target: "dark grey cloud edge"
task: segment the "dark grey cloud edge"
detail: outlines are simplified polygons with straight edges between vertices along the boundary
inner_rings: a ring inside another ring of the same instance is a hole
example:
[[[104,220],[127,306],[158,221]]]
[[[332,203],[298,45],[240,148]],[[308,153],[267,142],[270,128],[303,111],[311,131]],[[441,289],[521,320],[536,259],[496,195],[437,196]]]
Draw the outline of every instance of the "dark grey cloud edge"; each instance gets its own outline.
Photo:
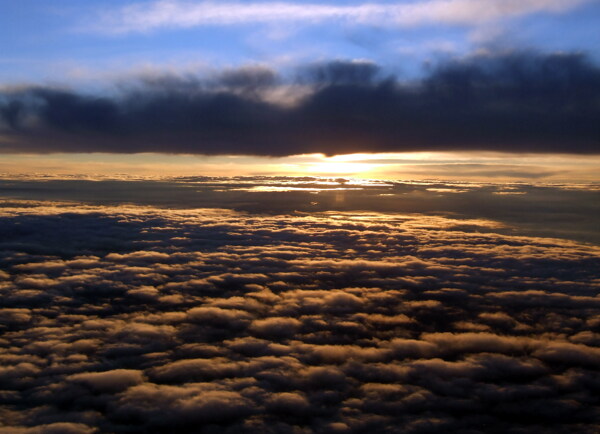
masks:
[[[122,87],[118,95],[105,96],[84,94],[74,90],[35,86],[0,93],[0,152],[104,152],[133,153],[144,152],[280,156],[307,153],[397,152],[427,150],[485,150],[515,152],[552,152],[590,154],[600,153],[600,68],[582,53],[547,54],[530,51],[496,55],[481,55],[439,64],[419,81],[407,83],[394,76],[387,76],[374,64],[337,61],[300,68],[294,78],[289,80],[266,68],[233,70],[212,78],[167,76],[141,80]],[[300,84],[307,93],[292,105],[275,102],[267,96],[284,84]]]

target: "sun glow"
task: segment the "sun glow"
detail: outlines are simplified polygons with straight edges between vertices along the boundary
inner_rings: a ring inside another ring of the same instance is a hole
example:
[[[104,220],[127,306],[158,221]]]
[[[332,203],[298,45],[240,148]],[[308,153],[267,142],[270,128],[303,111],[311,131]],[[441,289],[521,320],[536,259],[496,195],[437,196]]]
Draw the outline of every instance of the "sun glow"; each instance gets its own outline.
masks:
[[[376,164],[357,162],[337,161],[333,159],[328,159],[327,161],[319,162],[310,164],[306,169],[307,173],[323,175],[325,176],[332,175],[343,175],[354,176],[367,173],[375,170],[379,166]]]
[[[350,154],[331,156],[320,154],[306,154],[281,157],[235,156],[171,155],[149,153],[143,154],[124,154],[94,153],[37,155],[31,154],[5,154],[0,160],[0,174],[10,175],[35,173],[58,175],[102,176],[131,175],[156,177],[171,176],[305,176],[337,178],[427,180],[435,179],[481,181],[572,182],[597,182],[600,171],[600,156],[507,154],[474,152],[450,153],[417,152],[413,153],[398,153]]]

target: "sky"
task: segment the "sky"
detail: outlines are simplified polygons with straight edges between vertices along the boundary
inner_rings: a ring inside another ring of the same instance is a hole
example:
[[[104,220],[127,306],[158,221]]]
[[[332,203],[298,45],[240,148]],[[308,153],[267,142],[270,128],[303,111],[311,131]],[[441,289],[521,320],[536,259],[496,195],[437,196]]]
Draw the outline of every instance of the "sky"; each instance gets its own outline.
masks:
[[[600,0],[239,1],[165,0],[0,0],[0,434],[220,434],[505,433],[592,434],[600,429]]]
[[[1,29],[2,67],[0,78],[6,83],[18,83],[96,79],[141,71],[198,71],[254,64],[285,66],[330,59],[366,59],[407,76],[415,76],[425,63],[449,56],[465,56],[484,49],[534,48],[547,52],[585,52],[598,59],[597,39],[600,35],[596,25],[600,12],[600,5],[595,0],[572,0],[476,1],[468,0],[388,1],[372,2],[350,1],[311,2],[307,1],[279,2],[119,1],[69,1],[52,2],[25,0],[20,2],[2,1]]]
[[[409,179],[453,179],[463,172],[470,179],[484,180],[488,173],[511,172],[504,180],[593,181],[598,170],[599,133],[595,121],[599,113],[600,77],[598,49],[600,4],[597,0],[466,0],[309,2],[97,1],[54,1],[0,1],[0,152],[4,153],[0,170],[10,174],[34,172],[77,173],[189,174],[193,170],[212,175],[216,166],[238,175],[310,174]],[[416,159],[436,164],[429,176],[403,161]],[[524,154],[540,155],[538,163],[520,163]],[[315,161],[314,165],[296,165],[297,159]],[[466,168],[481,165],[478,177]],[[381,156],[362,159],[352,154]],[[356,163],[341,163],[337,155]]]

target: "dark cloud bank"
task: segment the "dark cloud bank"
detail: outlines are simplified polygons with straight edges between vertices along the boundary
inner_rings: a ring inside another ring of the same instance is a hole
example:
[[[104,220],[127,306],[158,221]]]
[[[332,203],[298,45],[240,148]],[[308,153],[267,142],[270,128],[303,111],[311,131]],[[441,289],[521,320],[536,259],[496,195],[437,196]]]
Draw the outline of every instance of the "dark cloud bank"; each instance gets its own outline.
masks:
[[[497,224],[488,220],[456,220],[444,217],[339,211],[269,215],[222,209],[170,210],[138,205],[107,206],[11,200],[0,206],[0,433],[219,433],[360,433],[383,432],[416,433],[596,433],[600,427],[600,296],[600,249],[566,240],[498,234]]]
[[[439,65],[418,82],[406,83],[394,77],[386,77],[374,64],[337,62],[305,68],[290,81],[267,69],[241,69],[210,78],[186,77],[154,77],[123,88],[116,96],[93,96],[70,90],[39,86],[4,92],[0,95],[0,149],[4,152],[155,152],[209,154],[243,154],[276,156],[320,152],[328,154],[359,152],[393,152],[427,150],[489,150],[513,152],[599,153],[600,149],[600,69],[582,54],[541,54],[532,51],[492,56],[478,56]],[[286,87],[293,94],[303,91],[293,104],[282,104],[277,92]]]

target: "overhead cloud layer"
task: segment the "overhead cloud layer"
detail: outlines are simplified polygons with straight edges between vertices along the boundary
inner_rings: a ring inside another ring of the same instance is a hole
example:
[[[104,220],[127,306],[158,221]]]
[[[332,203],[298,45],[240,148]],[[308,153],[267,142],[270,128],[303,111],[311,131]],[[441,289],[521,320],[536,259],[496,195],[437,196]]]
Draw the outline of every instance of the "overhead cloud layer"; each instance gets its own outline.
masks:
[[[229,71],[211,78],[171,76],[147,78],[122,88],[116,95],[88,95],[73,90],[39,86],[8,90],[0,93],[0,151],[5,152],[108,152],[131,153],[141,152],[266,155],[275,156],[311,153],[341,154],[356,152],[390,152],[436,150],[487,150],[519,152],[599,153],[597,120],[600,116],[600,69],[582,54],[541,54],[530,51],[501,55],[481,55],[438,65],[427,76],[416,82],[408,83],[384,74],[377,66],[369,63],[335,62],[301,68],[294,80],[287,80],[270,69],[256,68]]]
[[[599,248],[570,241],[495,234],[496,223],[485,220],[460,221],[439,217],[361,212],[328,212],[267,216],[228,210],[170,210],[138,206],[88,206],[71,203],[4,201],[0,209],[0,328],[1,433],[184,432],[273,432],[393,432],[418,433],[445,432],[598,432],[600,348]]]

